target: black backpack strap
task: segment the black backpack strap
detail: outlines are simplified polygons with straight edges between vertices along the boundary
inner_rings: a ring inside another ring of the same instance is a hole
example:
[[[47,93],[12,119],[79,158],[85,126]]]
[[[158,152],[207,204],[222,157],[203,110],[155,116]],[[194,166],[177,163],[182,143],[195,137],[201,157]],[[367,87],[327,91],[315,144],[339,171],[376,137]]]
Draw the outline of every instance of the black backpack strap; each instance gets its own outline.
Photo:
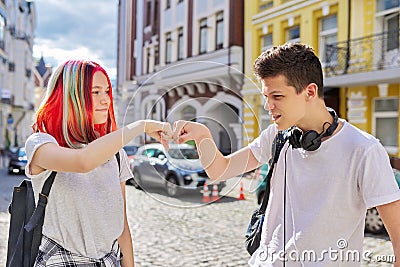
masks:
[[[25,226],[24,228],[29,232],[39,223],[43,224],[45,209],[48,202],[48,197],[57,172],[53,171],[48,178],[47,178],[45,183],[39,196],[38,202],[36,208],[29,221]]]
[[[287,140],[287,136],[285,131],[279,131],[275,137],[273,141],[271,154],[271,158],[269,162],[270,168],[267,175],[266,180],[266,188],[260,209],[259,208],[260,213],[264,214],[268,203],[268,201],[270,190],[270,182],[274,168],[277,162],[282,148]]]
[[[118,151],[115,155],[118,165],[119,170],[119,172],[121,168],[120,163],[120,154]]]

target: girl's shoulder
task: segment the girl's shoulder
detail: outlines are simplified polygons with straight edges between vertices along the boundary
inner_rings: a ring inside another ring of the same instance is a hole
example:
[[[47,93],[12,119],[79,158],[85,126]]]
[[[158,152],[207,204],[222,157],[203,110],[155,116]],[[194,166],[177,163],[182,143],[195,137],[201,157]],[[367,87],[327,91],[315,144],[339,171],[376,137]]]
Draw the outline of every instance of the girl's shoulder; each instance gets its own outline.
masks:
[[[27,155],[30,154],[40,146],[46,143],[54,143],[58,144],[55,138],[52,136],[46,133],[38,132],[39,133],[34,133],[28,137],[26,143],[25,142],[25,147]]]
[[[32,143],[36,144],[43,143],[52,142],[57,143],[57,140],[51,135],[46,133],[40,132],[36,132],[38,133],[34,133],[28,137],[25,145]]]

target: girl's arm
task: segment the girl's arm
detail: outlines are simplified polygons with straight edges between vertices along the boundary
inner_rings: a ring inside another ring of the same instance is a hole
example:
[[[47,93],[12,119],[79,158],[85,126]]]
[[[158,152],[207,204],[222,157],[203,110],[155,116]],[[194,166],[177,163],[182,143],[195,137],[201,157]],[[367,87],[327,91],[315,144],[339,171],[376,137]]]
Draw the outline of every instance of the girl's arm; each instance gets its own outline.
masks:
[[[30,165],[30,173],[34,175],[39,173],[47,169],[48,170],[63,172],[71,172],[84,173],[89,171],[104,163],[113,157],[115,153],[135,137],[144,132],[156,139],[167,147],[167,141],[172,138],[172,131],[170,123],[150,120],[139,120],[111,133],[97,139],[87,145],[81,149],[73,149],[61,147],[54,143],[46,143],[38,148],[32,158]]]

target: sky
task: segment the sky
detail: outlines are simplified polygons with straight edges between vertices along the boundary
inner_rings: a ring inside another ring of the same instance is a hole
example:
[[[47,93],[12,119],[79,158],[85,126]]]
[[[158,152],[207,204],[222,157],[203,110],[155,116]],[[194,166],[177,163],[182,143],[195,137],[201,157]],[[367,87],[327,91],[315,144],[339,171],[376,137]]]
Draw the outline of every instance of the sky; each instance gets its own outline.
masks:
[[[118,0],[35,0],[37,19],[37,23],[33,51],[33,56],[38,59],[43,55],[45,62],[51,64],[54,68],[65,61],[71,59],[89,59],[97,62],[105,68],[112,79],[116,77],[117,33],[117,16]]]

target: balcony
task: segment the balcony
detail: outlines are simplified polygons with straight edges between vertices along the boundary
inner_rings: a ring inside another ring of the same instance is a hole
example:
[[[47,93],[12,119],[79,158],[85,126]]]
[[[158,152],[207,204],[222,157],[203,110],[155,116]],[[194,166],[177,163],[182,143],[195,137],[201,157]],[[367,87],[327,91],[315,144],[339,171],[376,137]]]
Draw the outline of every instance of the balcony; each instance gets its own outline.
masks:
[[[329,86],[340,86],[345,84],[346,81],[357,85],[379,83],[383,78],[391,80],[394,79],[394,82],[399,82],[400,78],[400,41],[399,43],[400,30],[398,29],[395,31],[385,32],[360,38],[353,39],[346,41],[330,44],[326,46],[325,61],[323,61],[325,78]],[[343,79],[345,75],[347,79]],[[341,83],[338,79],[341,79]]]

